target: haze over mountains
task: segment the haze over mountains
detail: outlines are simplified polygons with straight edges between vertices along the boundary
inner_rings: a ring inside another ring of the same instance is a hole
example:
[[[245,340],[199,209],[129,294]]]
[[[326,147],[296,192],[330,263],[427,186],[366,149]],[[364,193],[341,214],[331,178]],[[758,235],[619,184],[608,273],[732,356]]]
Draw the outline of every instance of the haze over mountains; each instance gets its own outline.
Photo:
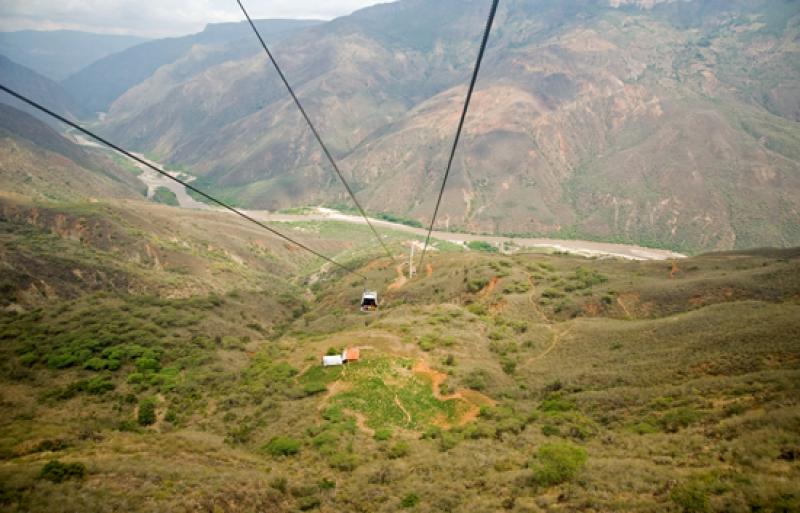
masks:
[[[0,32],[0,54],[12,57],[17,62],[55,81],[60,81],[101,58],[147,41],[146,38],[133,36],[98,34],[67,30],[47,31],[36,31],[26,30],[13,32]]]
[[[684,251],[797,245],[800,238],[800,2],[692,0],[685,2],[579,0],[503,2],[439,220],[440,227],[486,232],[589,238],[664,246]],[[406,0],[365,9],[330,22],[262,22],[264,35],[368,211],[397,213],[423,222],[430,217],[488,6],[473,0]],[[346,197],[254,38],[242,24],[210,28],[198,35],[146,43],[96,62],[62,82],[87,112],[108,109],[100,130],[114,140],[200,176],[199,184],[246,207],[273,209],[317,203],[346,203]]]

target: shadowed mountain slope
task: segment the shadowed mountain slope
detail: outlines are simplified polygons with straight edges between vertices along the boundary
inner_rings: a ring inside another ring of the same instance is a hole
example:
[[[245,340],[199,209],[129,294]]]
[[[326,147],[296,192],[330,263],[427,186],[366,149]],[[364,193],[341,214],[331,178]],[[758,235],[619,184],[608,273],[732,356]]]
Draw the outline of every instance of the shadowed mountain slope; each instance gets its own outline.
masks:
[[[150,77],[161,67],[173,63],[192,51],[196,45],[200,53],[208,52],[207,47],[245,40],[251,33],[250,26],[243,23],[210,24],[203,32],[188,36],[158,40],[144,43],[100,59],[68,77],[63,82],[64,87],[90,112],[106,111],[113,102],[126,91]],[[313,20],[259,20],[255,22],[266,38],[282,39],[293,32],[321,23]],[[215,52],[211,62],[203,62],[205,67],[228,60],[237,60],[254,53],[258,50],[249,39],[233,46],[229,52]]]
[[[39,199],[70,201],[93,198],[128,198],[141,197],[144,188],[135,175],[135,168],[121,160],[112,160],[107,154],[80,147],[57,132],[48,125],[26,113],[0,103],[0,190],[6,193],[16,193]]]

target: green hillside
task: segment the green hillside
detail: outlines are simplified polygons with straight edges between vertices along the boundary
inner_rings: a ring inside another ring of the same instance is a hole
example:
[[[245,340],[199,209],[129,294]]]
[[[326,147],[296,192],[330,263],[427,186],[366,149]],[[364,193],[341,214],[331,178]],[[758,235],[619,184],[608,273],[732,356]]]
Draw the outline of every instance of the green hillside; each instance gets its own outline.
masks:
[[[630,262],[538,254],[501,255],[476,252],[436,254],[421,276],[407,283],[388,259],[362,260],[358,267],[382,296],[382,308],[372,315],[357,311],[363,282],[339,273],[319,273],[319,263],[301,262],[291,250],[223,214],[191,212],[137,202],[136,208],[51,206],[33,225],[25,214],[4,217],[0,251],[15,273],[4,272],[1,338],[0,505],[7,511],[310,511],[740,511],[797,511],[800,506],[799,472],[800,252],[793,249],[711,254],[674,262]],[[368,233],[343,225],[334,231],[287,224],[282,227],[343,258],[357,249],[348,242],[364,237],[363,255],[376,254]],[[321,355],[358,347],[362,358],[343,367],[321,368]],[[45,220],[66,215],[55,230]]]
[[[450,231],[427,246],[425,235],[487,6],[476,0],[402,0],[373,6],[324,23],[277,20],[258,22],[281,40],[272,46],[360,200],[375,217],[375,230],[353,214],[352,206],[255,43],[239,47],[242,23],[212,25],[199,35],[146,43],[89,66],[72,79],[96,105],[114,104],[91,128],[144,157],[138,164],[0,103],[0,513],[294,513],[300,511],[327,513],[800,513],[800,88],[800,0],[503,0],[436,228]],[[142,165],[145,159],[244,211],[208,203],[187,207],[185,193]],[[69,115],[60,87],[8,61],[11,76]],[[563,240],[523,240],[462,233],[549,235]],[[377,291],[377,309],[360,310],[368,291]],[[649,248],[678,248],[689,256]]]

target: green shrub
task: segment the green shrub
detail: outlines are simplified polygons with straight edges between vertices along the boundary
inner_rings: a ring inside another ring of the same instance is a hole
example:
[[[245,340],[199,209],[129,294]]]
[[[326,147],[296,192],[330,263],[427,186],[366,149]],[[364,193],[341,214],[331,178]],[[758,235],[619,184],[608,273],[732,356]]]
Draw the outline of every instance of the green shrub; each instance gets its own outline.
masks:
[[[86,474],[86,468],[84,464],[79,462],[69,463],[62,463],[58,460],[51,460],[42,468],[38,475],[39,479],[48,480],[55,483],[59,483],[71,479],[83,479]]]
[[[318,483],[318,486],[320,490],[331,490],[336,488],[336,482],[332,480],[330,480],[326,478],[322,478]]]
[[[509,375],[512,375],[516,372],[517,362],[509,358],[502,358],[501,366],[504,372]]]
[[[562,433],[560,433],[560,429],[556,426],[555,426],[547,424],[542,427],[541,432],[546,436],[558,436]]]
[[[479,278],[472,280],[468,281],[467,286],[467,291],[471,293],[475,293],[479,292],[485,288],[488,284],[489,280],[485,278]]]
[[[404,457],[409,454],[410,448],[407,442],[402,441],[398,442],[391,447],[388,452],[388,457],[391,459],[396,459]]]
[[[141,357],[136,360],[135,363],[137,371],[141,373],[144,373],[148,371],[155,372],[159,370],[159,363],[156,359],[148,357]]]
[[[564,294],[558,290],[553,288],[549,288],[542,292],[542,297],[549,299],[554,299],[559,298],[564,296]]]
[[[303,391],[306,396],[315,395],[327,391],[327,387],[325,383],[319,382],[308,382],[303,385]]]
[[[687,407],[683,407],[670,410],[666,412],[659,418],[658,422],[664,431],[671,433],[674,433],[693,424],[702,418],[702,414],[694,409]]]
[[[414,493],[410,493],[402,498],[401,503],[402,508],[412,508],[418,505],[420,501],[420,497]]]
[[[273,456],[288,456],[296,454],[299,452],[302,444],[300,440],[299,440],[284,436],[278,436],[273,438],[263,446],[263,450],[267,453]]]
[[[681,484],[673,489],[670,494],[670,499],[685,513],[704,513],[710,511],[710,500],[707,492],[704,486],[698,482],[690,482]]]
[[[486,372],[482,370],[476,370],[471,372],[465,376],[464,380],[464,384],[469,388],[478,391],[482,391],[486,389],[487,385],[488,376]]]
[[[329,459],[329,465],[333,468],[343,471],[352,471],[361,463],[357,455],[353,453],[343,452],[336,452]]]
[[[564,399],[558,394],[553,394],[542,402],[539,407],[540,410],[544,412],[563,412],[570,411],[575,409],[575,404],[571,401]]]
[[[479,303],[472,303],[467,306],[467,310],[471,313],[478,316],[482,316],[487,314],[486,308],[483,304]]]
[[[144,380],[145,376],[141,373],[136,372],[138,373],[132,373],[128,375],[127,379],[127,383],[130,384],[141,384]]]
[[[433,334],[426,334],[421,337],[419,341],[419,346],[423,351],[428,352],[434,350],[438,345],[438,337]]]
[[[31,351],[20,356],[18,361],[23,365],[29,367],[33,365],[38,361],[38,357],[36,353]]]
[[[538,449],[536,460],[532,465],[534,477],[537,483],[544,486],[551,486],[565,482],[575,477],[585,464],[588,457],[585,449],[565,442],[545,444]]]
[[[647,434],[651,434],[659,432],[659,429],[651,423],[644,421],[632,426],[632,430],[636,433],[642,435]]]
[[[288,480],[284,477],[276,477],[270,480],[268,484],[270,487],[284,494],[286,494],[288,487]]]
[[[379,218],[393,223],[402,224],[413,227],[419,228],[423,227],[422,223],[417,220],[390,213],[381,213],[377,214],[378,219]]]
[[[106,378],[100,376],[96,376],[85,383],[84,388],[88,393],[95,395],[100,395],[112,390],[115,388],[114,384]]]
[[[297,503],[298,509],[302,511],[306,511],[317,508],[321,505],[321,501],[318,497],[314,496],[308,496],[297,499]]]
[[[392,430],[386,428],[376,430],[374,435],[374,439],[378,441],[388,441],[392,436]]]
[[[65,351],[52,354],[48,357],[47,365],[52,368],[61,369],[69,367],[75,364],[78,360],[75,354]]]
[[[154,424],[156,421],[156,401],[152,398],[147,398],[140,401],[139,404],[137,422],[142,426],[148,426]]]
[[[84,362],[83,367],[88,370],[99,371],[107,368],[108,364],[106,360],[96,357],[94,357]]]
[[[479,251],[491,253],[498,253],[499,249],[491,244],[483,241],[471,241],[466,244],[468,249],[475,251]]]

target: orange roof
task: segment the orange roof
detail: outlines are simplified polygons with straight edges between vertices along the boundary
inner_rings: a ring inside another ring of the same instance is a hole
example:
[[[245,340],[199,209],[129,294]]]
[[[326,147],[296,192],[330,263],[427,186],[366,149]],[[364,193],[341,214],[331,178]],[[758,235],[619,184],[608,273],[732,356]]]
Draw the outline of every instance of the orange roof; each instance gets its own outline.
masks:
[[[344,359],[347,361],[352,361],[359,360],[360,356],[360,350],[357,348],[347,348],[345,351],[345,355]]]

